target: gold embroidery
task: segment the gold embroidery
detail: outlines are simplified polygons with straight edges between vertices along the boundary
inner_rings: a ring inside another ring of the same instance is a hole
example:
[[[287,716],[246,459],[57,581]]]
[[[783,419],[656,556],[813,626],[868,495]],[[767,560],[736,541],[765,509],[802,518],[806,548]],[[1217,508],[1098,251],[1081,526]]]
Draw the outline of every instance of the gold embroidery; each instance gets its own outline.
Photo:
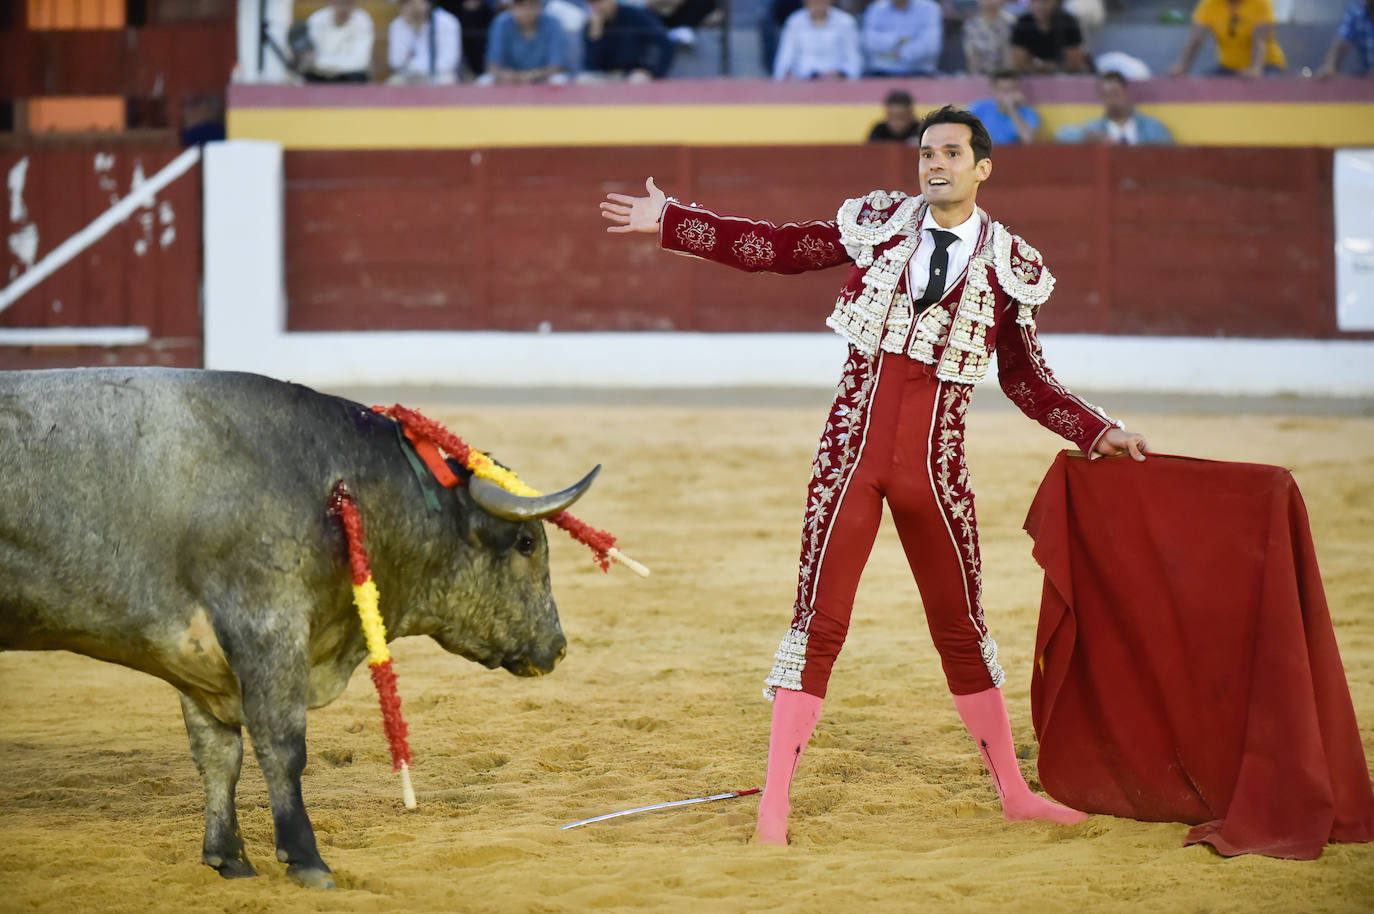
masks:
[[[716,229],[703,220],[690,218],[680,223],[675,230],[676,237],[683,246],[691,250],[705,252],[713,249],[716,242]]]
[[[811,235],[806,235],[800,239],[794,251],[794,256],[798,260],[818,268],[829,263],[834,255],[834,247],[832,243]]]
[[[1032,325],[1035,311],[1047,301],[1055,286],[1055,278],[1045,266],[1040,252],[999,223],[994,223],[992,229],[993,262],[999,283],[1005,292],[1019,303],[1017,322],[1023,325]]]
[[[997,645],[988,633],[984,618],[981,599],[982,591],[981,566],[971,484],[964,451],[964,430],[966,414],[971,400],[972,387],[962,384],[950,384],[945,388],[938,414],[934,438],[934,464],[936,489],[961,556],[967,584],[973,621],[980,635],[980,651],[994,686],[1001,686],[1006,675],[997,660]]]
[[[985,376],[990,363],[988,329],[995,325],[996,294],[989,281],[987,269],[991,261],[991,246],[985,244],[970,260],[964,286],[951,325],[947,344],[937,366],[936,375],[939,379],[964,384],[974,384]]]
[[[1079,418],[1069,410],[1062,408],[1057,408],[1050,411],[1045,419],[1046,426],[1064,438],[1077,443],[1084,433]]]
[[[756,233],[751,232],[739,238],[733,245],[732,249],[738,259],[746,266],[752,268],[771,265],[775,256],[772,244]]]
[[[873,248],[888,241],[904,228],[918,207],[921,198],[908,196],[900,191],[887,192],[876,190],[863,197],[847,199],[841,206],[836,216],[842,242],[859,267],[869,267],[873,262]],[[897,207],[889,212],[893,202],[901,200]]]

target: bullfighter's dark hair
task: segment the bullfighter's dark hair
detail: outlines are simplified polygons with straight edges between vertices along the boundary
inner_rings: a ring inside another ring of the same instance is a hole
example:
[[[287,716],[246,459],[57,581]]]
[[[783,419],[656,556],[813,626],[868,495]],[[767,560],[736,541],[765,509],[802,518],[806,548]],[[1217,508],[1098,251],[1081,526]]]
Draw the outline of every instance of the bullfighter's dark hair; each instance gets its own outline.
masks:
[[[925,131],[938,124],[961,124],[969,127],[971,134],[970,143],[974,156],[975,163],[990,158],[993,145],[990,135],[980,119],[968,110],[950,105],[946,105],[929,113],[922,121],[920,130],[923,143]]]
[[[1128,86],[1128,80],[1120,71],[1110,70],[1100,74],[1099,81],[1111,81],[1119,83],[1123,88]]]

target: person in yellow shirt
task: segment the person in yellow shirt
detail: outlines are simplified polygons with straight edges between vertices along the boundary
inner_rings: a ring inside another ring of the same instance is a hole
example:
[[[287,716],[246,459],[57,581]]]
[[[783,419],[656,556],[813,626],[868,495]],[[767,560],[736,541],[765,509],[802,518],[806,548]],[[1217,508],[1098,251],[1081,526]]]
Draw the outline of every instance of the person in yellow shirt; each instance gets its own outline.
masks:
[[[1251,77],[1280,72],[1286,67],[1286,59],[1275,37],[1275,17],[1271,0],[1200,0],[1193,12],[1191,29],[1178,59],[1167,73],[1174,77],[1188,72],[1209,31],[1216,40],[1219,65],[1212,73],[1216,75],[1240,75]]]

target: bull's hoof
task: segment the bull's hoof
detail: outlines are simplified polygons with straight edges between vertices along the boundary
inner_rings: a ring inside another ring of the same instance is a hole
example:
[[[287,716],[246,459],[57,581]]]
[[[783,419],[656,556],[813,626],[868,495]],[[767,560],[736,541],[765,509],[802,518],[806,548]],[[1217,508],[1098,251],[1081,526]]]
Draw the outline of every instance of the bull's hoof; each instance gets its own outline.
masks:
[[[323,889],[331,889],[335,887],[331,870],[323,864],[316,866],[309,866],[302,864],[290,864],[287,869],[287,875],[295,882],[305,888]]]
[[[250,878],[258,875],[245,856],[224,858],[207,854],[202,857],[204,863],[217,871],[222,877],[227,879]]]

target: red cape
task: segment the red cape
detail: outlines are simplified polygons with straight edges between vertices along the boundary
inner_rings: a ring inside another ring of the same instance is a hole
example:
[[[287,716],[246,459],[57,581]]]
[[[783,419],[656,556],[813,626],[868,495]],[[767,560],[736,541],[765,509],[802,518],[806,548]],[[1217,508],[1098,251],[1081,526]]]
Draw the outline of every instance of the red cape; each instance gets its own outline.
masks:
[[[1088,460],[1061,452],[1041,484],[1025,523],[1045,575],[1031,694],[1041,782],[1051,796],[1078,809],[1136,819],[1193,823],[1185,843],[1207,842],[1223,855],[1250,853],[1298,859],[1316,859],[1327,842],[1374,841],[1374,795],[1312,545],[1305,505],[1287,469],[1155,455],[1142,464],[1128,459]]]

